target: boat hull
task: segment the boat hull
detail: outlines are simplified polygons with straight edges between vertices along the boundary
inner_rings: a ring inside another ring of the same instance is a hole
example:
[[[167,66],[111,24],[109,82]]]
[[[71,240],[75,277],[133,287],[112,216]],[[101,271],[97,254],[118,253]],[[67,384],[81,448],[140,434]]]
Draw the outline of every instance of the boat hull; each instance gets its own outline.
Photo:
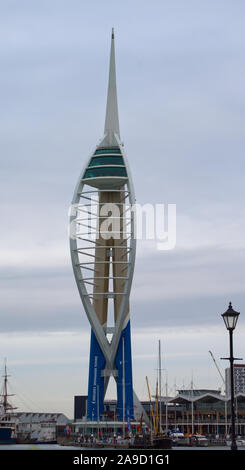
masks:
[[[149,439],[147,439],[143,437],[144,438],[136,438],[134,442],[134,443],[129,445],[129,448],[138,449],[171,449],[172,447],[172,440],[169,438],[153,438],[153,440]]]
[[[0,428],[0,445],[16,444],[16,439],[12,437],[12,430],[11,428],[3,427],[5,428]]]

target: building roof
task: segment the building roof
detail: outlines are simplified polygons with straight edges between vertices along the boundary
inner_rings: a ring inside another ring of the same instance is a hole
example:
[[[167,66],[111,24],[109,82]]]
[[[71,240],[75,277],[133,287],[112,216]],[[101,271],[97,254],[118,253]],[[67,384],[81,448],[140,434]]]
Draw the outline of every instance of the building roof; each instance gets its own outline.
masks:
[[[17,412],[13,414],[18,418],[18,419],[20,423],[36,423],[51,420],[58,424],[65,424],[71,421],[62,413],[43,413],[23,412]]]
[[[245,368],[245,364],[233,364],[233,367],[236,368]],[[231,368],[228,368],[225,370],[229,369]]]
[[[197,396],[193,396],[193,397],[189,395],[180,394],[173,398],[168,401],[170,403],[176,403],[180,404],[196,402],[203,403],[212,403],[220,401],[225,402],[225,401],[229,402],[230,400],[230,396],[221,395],[220,393],[217,394],[208,392]],[[235,394],[235,399],[237,399],[239,403],[240,402],[245,402],[245,394],[243,393],[237,393],[239,394]]]
[[[221,394],[221,390],[220,389],[216,390],[218,389],[179,389],[178,391],[179,395],[190,396],[198,396],[202,395],[206,393]]]

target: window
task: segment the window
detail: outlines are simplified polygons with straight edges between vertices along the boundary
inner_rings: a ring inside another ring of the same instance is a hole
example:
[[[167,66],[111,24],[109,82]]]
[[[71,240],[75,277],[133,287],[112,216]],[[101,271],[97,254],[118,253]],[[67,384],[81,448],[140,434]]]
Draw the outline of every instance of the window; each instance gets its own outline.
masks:
[[[97,149],[94,154],[95,155],[101,154],[105,154],[109,153],[110,154],[112,153],[121,154],[121,152],[119,148],[100,148],[102,149]]]
[[[124,162],[122,156],[116,155],[114,156],[100,156],[92,157],[90,161],[89,166],[106,165],[124,165]]]
[[[84,178],[94,178],[104,176],[110,176],[127,177],[127,175],[125,167],[100,167],[98,168],[94,168],[88,169],[85,171]]]

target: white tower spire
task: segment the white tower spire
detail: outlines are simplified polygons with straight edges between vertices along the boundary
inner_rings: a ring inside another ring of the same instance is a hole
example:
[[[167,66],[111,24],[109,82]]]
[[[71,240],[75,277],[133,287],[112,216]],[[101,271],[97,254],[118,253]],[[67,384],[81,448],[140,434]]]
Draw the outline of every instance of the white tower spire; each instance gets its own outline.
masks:
[[[107,98],[105,125],[104,132],[106,136],[106,143],[112,145],[113,145],[115,139],[113,134],[117,134],[120,139],[119,123],[118,112],[117,96],[116,79],[115,54],[114,37],[114,29],[112,29],[111,46],[110,59],[109,78]]]
[[[150,427],[149,420],[133,390],[132,381],[132,370],[129,301],[134,269],[136,249],[135,222],[135,213],[134,209],[135,199],[133,184],[129,167],[124,151],[124,147],[120,141],[116,84],[114,33],[112,29],[109,79],[104,137],[88,160],[79,178],[75,189],[70,216],[70,244],[73,269],[77,285],[86,314],[91,325],[91,336],[87,417],[90,422],[100,420],[103,412],[103,403],[110,377],[113,376],[117,384],[118,416],[120,420],[133,418],[136,413],[143,413],[146,423]],[[117,231],[104,230],[106,211],[111,212],[111,207],[119,222]],[[84,204],[88,205],[89,213],[93,214],[93,222],[82,213]],[[107,326],[109,312],[114,314],[114,326]],[[126,361],[127,367],[122,367]],[[109,299],[114,299],[110,304]],[[108,335],[113,335],[109,340]]]

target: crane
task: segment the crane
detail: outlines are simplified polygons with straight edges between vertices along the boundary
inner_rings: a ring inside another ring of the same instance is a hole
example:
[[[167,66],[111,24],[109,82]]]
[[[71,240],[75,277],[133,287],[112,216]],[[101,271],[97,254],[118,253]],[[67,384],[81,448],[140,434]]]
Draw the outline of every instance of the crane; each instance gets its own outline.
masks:
[[[212,351],[209,350],[209,352],[217,369],[220,376],[224,385],[225,385],[225,380],[221,372],[219,367],[218,366],[216,361],[213,355]]]

